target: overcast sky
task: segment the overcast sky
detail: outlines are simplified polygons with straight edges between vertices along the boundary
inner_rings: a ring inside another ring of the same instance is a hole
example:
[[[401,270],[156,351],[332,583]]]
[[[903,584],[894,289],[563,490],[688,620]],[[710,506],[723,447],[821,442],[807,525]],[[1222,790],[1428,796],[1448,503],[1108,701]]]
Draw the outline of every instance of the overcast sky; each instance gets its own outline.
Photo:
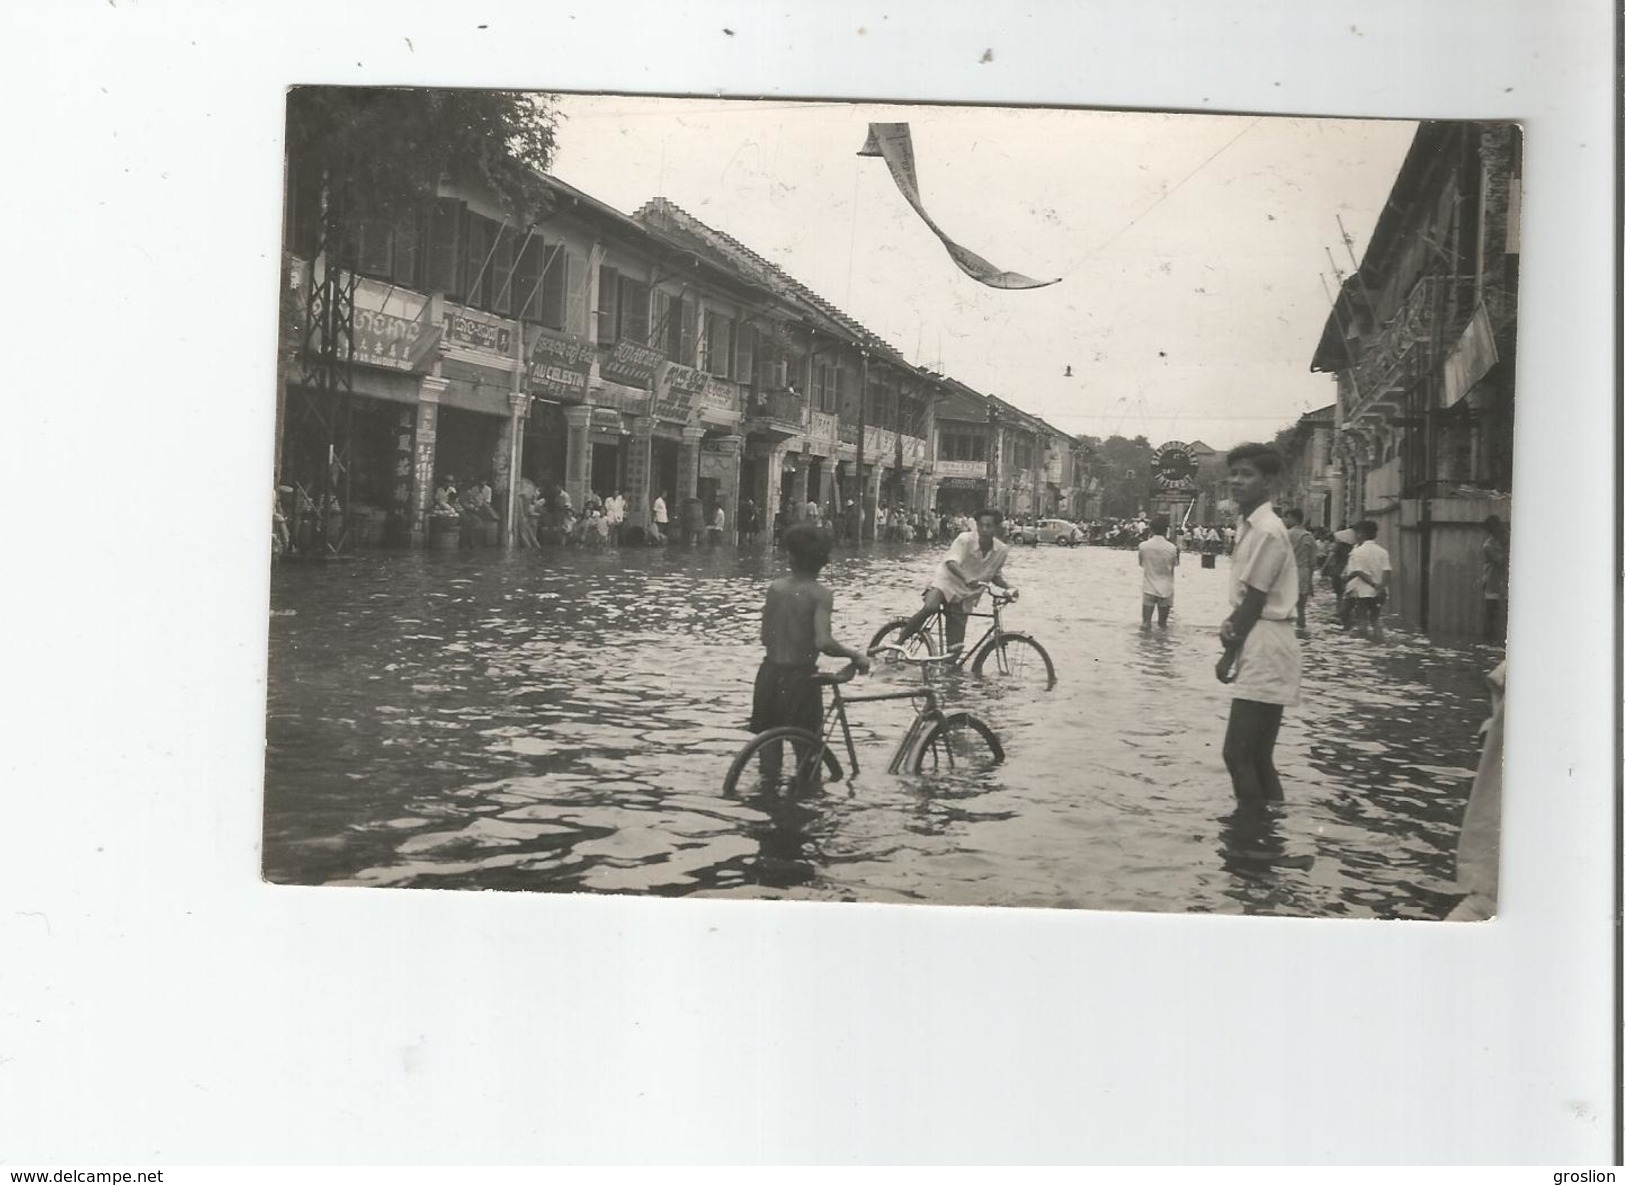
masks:
[[[626,213],[658,193],[741,241],[886,338],[909,358],[1035,412],[1066,431],[1203,441],[1216,447],[1265,436],[1335,397],[1330,379],[1307,369],[1329,309],[1322,277],[1334,285],[1327,248],[1346,272],[1350,255],[1339,237],[1338,215],[1361,253],[1416,128],[1401,122],[989,108],[563,96],[555,173]],[[898,192],[882,159],[856,156],[871,120],[911,124],[924,206],[946,233],[999,268],[1061,283],[1028,292],[990,289],[962,274]]]

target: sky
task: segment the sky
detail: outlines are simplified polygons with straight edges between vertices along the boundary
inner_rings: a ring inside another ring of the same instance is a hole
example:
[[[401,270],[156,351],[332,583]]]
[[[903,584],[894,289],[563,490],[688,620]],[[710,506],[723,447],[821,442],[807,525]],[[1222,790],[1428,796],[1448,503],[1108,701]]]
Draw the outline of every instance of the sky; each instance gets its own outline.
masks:
[[[1204,442],[1217,448],[1267,436],[1335,397],[1331,378],[1308,370],[1329,310],[1327,290],[1362,252],[1414,134],[1412,122],[1010,108],[563,95],[553,172],[627,214],[659,194],[755,250],[886,339],[909,359],[1014,403],[1068,432]],[[870,121],[910,123],[924,207],[947,234],[1001,269],[1061,282],[1025,292],[987,288],[961,273],[900,195],[882,159],[857,156]]]

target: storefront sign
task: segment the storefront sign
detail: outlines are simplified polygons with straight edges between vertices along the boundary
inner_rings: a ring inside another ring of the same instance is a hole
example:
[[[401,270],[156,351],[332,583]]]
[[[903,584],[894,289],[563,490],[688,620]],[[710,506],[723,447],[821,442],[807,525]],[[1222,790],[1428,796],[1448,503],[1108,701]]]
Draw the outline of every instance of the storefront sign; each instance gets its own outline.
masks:
[[[621,413],[613,408],[596,407],[591,410],[590,425],[593,430],[618,433],[622,430],[623,424]]]
[[[579,403],[585,401],[588,382],[588,375],[586,371],[551,363],[539,363],[531,369],[529,381],[531,393],[569,403]]]
[[[986,477],[948,476],[942,478],[938,483],[940,489],[962,489],[983,490],[986,486]]]
[[[618,383],[647,388],[651,382],[658,366],[663,361],[659,352],[647,346],[627,341],[617,341],[610,354],[602,364],[602,374]]]
[[[510,326],[476,316],[466,311],[454,313],[447,312],[444,323],[447,339],[455,345],[510,356],[512,352],[512,332]]]
[[[704,373],[679,364],[663,362],[657,376],[653,406],[655,415],[662,419],[684,421],[688,420],[705,385]]]
[[[738,388],[730,383],[708,377],[701,399],[703,406],[710,410],[737,415],[740,410],[740,400]]]
[[[531,348],[531,357],[537,361],[544,361],[580,369],[584,372],[590,369],[595,351],[593,345],[585,339],[559,333],[539,327],[532,327],[527,331],[536,335]]]
[[[834,452],[838,435],[838,417],[832,413],[813,411],[809,413],[809,429],[807,433],[807,441],[816,449],[826,453]]]
[[[530,387],[532,392],[570,402],[582,402],[585,398],[594,348],[584,339],[567,336],[539,328],[532,331],[538,335],[531,349]]]
[[[425,323],[390,314],[357,308],[354,314],[354,361],[369,365],[410,372],[432,343],[425,341],[430,331]]]
[[[666,361],[663,374],[660,379],[660,385],[691,395],[702,395],[706,390],[711,377],[706,373],[685,365]]]
[[[894,453],[896,447],[897,435],[894,431],[870,427],[866,429],[864,445],[866,453],[874,455]]]
[[[982,461],[951,461],[937,460],[934,466],[934,472],[944,478],[985,480],[987,473],[987,463]]]

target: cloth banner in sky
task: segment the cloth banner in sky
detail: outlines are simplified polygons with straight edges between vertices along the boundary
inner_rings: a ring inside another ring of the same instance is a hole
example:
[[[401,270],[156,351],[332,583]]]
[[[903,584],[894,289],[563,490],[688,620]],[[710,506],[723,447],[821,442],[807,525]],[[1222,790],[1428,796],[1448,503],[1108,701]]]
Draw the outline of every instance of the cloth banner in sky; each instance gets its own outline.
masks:
[[[919,192],[909,125],[905,123],[870,123],[866,143],[857,154],[861,156],[880,156],[885,160],[901,193],[928,227],[940,240],[957,266],[974,279],[988,286],[1005,289],[1029,289],[1053,284],[1058,280],[1036,280],[1017,273],[999,270],[988,261],[951,240],[934,222],[924,209]]]

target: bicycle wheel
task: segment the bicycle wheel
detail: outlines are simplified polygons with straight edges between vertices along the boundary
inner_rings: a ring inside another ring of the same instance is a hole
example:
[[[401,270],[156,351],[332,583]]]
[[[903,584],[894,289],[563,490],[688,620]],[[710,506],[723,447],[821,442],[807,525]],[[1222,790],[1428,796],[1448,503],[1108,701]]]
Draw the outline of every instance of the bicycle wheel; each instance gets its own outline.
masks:
[[[1004,757],[1002,745],[994,732],[978,718],[968,713],[957,713],[943,717],[926,730],[906,766],[910,772],[930,774],[936,772],[967,772],[974,773],[1000,763]]]
[[[1049,655],[1036,640],[1021,634],[1005,634],[977,654],[971,672],[1015,685],[1028,685],[1048,689],[1053,687],[1056,681],[1055,667]]]
[[[816,792],[823,781],[839,781],[841,773],[834,756],[818,737],[802,729],[782,725],[757,734],[737,754],[725,776],[722,790],[725,797],[773,796],[786,797]]]
[[[933,634],[933,623],[929,621],[901,647],[909,658],[917,658],[923,655],[932,656],[937,653],[937,644]],[[883,647],[897,644],[907,627],[909,619],[898,617],[876,632],[869,643],[868,652],[872,653]]]

